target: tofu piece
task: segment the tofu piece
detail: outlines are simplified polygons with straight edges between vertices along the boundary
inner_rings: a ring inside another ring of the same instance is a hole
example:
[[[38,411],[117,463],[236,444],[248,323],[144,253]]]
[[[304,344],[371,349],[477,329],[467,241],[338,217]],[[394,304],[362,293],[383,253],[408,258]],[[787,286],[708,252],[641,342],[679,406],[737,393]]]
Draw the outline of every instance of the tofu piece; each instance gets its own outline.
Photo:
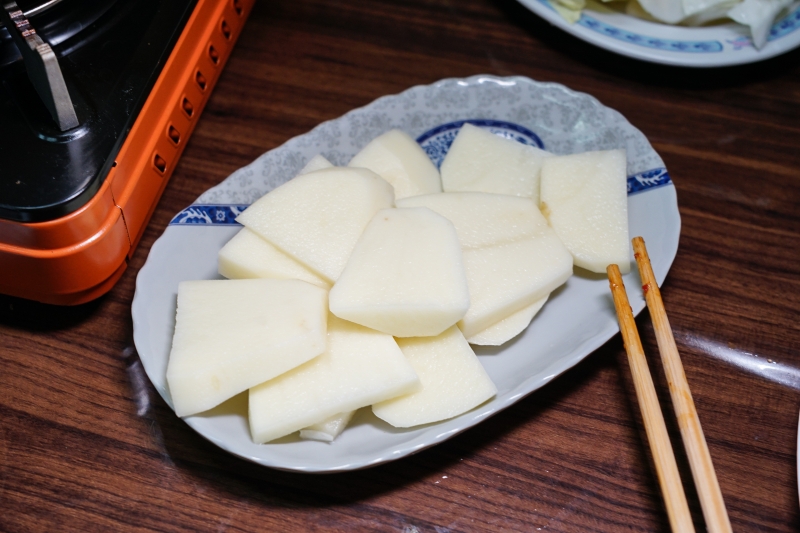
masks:
[[[300,438],[307,440],[316,440],[326,442],[332,442],[343,431],[354,415],[356,411],[350,411],[338,414],[323,421],[300,430]]]
[[[608,265],[616,263],[623,274],[630,271],[630,243],[628,231],[626,159],[625,149],[589,152],[553,157],[547,160],[542,169],[541,210],[558,236],[573,256],[575,265],[597,273],[605,273]]]
[[[553,231],[548,228],[537,237],[490,247],[463,250],[471,303],[470,308],[458,324],[465,337],[470,338],[503,319],[545,297],[572,276],[572,257]]]
[[[544,160],[552,154],[536,147],[525,145],[513,140],[501,137],[474,125],[465,123],[457,135],[441,165],[441,174],[442,184],[444,192],[465,191],[476,191],[526,197],[531,198],[538,206],[540,170]]]
[[[482,331],[466,339],[470,344],[475,345],[499,346],[514,338],[527,328],[534,317],[541,309],[548,299],[549,295],[510,315]]]
[[[461,248],[452,222],[428,209],[420,208],[386,209],[378,212],[369,223],[355,247],[346,267],[330,292],[330,310],[336,316],[397,337],[438,335],[463,317],[470,305],[470,299]]]
[[[206,411],[237,394],[283,373],[320,355],[326,348],[327,291],[300,280],[249,279],[245,280],[206,280],[181,282],[178,289],[176,324],[166,376],[176,415],[183,417]]]
[[[352,158],[347,166],[366,168],[381,176],[393,186],[396,199],[423,194],[433,193],[442,191],[441,181],[439,171],[419,144],[406,133],[397,129],[393,129],[374,139]]]
[[[333,167],[300,175],[263,196],[237,217],[239,222],[330,282],[338,278],[365,226],[379,210],[393,206],[394,199],[393,189],[386,181],[368,169]]]
[[[320,154],[318,154],[309,160],[306,164],[297,174],[300,175],[307,174],[314,171],[334,167],[334,165],[326,158]]]
[[[264,443],[290,434],[340,414],[411,392],[419,386],[419,379],[395,341],[391,336],[340,319],[329,314],[327,348],[323,354],[306,364],[250,389],[249,396],[249,418],[252,437],[256,443]]]
[[[506,195],[478,192],[448,192],[444,193],[423,195],[396,201],[397,207],[426,207],[443,216],[454,223],[462,248],[476,248],[520,240],[534,236],[539,228],[548,224],[532,199]]]
[[[449,419],[469,411],[494,396],[497,389],[460,331],[457,327],[452,327],[436,337],[398,339],[398,344],[419,377],[422,387],[414,392],[373,405],[373,414],[396,427],[406,428]]]
[[[326,289],[332,287],[330,283],[280,250],[248,228],[244,227],[227,243],[223,247],[218,254],[218,272],[223,276],[229,279],[273,278],[278,279],[298,279]]]

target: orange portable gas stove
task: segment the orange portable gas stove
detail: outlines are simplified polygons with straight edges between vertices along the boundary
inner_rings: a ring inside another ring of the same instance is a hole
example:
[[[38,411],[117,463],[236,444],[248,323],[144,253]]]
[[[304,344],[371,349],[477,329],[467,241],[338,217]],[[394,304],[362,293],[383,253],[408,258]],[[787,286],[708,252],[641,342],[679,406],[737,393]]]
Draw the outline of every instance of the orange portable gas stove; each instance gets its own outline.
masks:
[[[187,142],[255,0],[0,0],[0,245],[0,293],[53,304],[72,305],[95,299],[109,290],[120,277]]]

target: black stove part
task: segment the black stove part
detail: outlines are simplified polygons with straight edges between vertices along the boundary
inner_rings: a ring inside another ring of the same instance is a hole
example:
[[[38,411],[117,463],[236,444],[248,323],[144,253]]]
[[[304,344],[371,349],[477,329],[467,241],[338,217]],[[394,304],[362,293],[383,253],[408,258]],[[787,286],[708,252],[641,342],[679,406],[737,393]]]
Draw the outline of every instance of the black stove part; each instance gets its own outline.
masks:
[[[118,1],[122,3],[131,3],[126,0],[63,0],[46,11],[34,17],[30,17],[39,32],[45,36],[43,38],[53,46],[59,45],[65,41],[83,33],[90,33],[94,30],[89,28],[114,6]]]
[[[35,28],[40,37],[54,48],[69,39],[74,41],[69,47],[62,46],[55,50],[59,57],[69,53],[84,43],[88,39],[73,39],[77,36],[82,36],[90,37],[91,27],[97,21],[119,1],[125,2],[125,0],[60,0],[54,3],[43,2],[39,0],[31,1],[17,0],[17,3]],[[7,29],[0,20],[0,68],[21,59],[19,53],[13,43]]]
[[[80,123],[78,128],[63,133],[55,127],[45,107],[36,96],[21,61],[0,67],[0,203],[0,218],[23,222],[44,221],[62,217],[78,209],[94,196],[114,163],[114,159],[194,8],[197,0],[118,0],[91,25],[54,47]],[[49,16],[70,3],[65,0],[40,16]]]
[[[0,69],[14,62],[21,60],[21,54],[13,41],[10,34],[4,25],[0,25]]]
[[[11,2],[3,6],[0,13],[18,49],[22,55],[29,78],[37,92],[61,131],[65,131],[78,126],[78,120],[57,59],[49,44],[43,41],[16,2]]]
[[[27,18],[41,14],[65,0],[17,0],[18,7],[23,13],[23,15]],[[0,27],[4,24],[0,23]]]
[[[24,7],[23,11],[25,16],[28,17],[34,16],[54,7],[57,4],[64,0],[40,0],[30,1],[20,0],[19,4]]]

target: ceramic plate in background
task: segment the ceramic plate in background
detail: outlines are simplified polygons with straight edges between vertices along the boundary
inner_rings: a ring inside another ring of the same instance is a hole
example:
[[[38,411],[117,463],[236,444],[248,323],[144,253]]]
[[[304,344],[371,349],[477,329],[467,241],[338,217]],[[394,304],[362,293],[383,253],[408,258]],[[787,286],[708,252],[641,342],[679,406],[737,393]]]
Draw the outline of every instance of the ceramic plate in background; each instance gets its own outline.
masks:
[[[154,244],[138,276],[132,308],[135,344],[147,375],[166,402],[172,405],[165,377],[174,326],[178,282],[185,280],[217,278],[217,252],[240,228],[234,217],[260,196],[293,177],[318,152],[342,166],[371,139],[395,127],[415,136],[434,161],[440,162],[464,119],[497,133],[562,154],[601,149],[626,148],[628,157],[629,221],[631,236],[644,236],[659,284],[663,281],[677,252],[680,224],[675,191],[661,159],[644,136],[619,113],[602,105],[594,98],[553,83],[541,83],[520,77],[477,76],[465,79],[449,79],[427,86],[417,86],[397,95],[384,97],[293,139],[257,159],[199,197],[195,203],[176,215],[162,236]],[[619,331],[606,277],[575,269],[578,273],[553,294],[525,332],[500,348],[476,348],[480,360],[499,389],[496,398],[454,419],[407,430],[392,428],[363,408],[335,442],[300,441],[295,435],[261,446],[251,441],[246,416],[246,398],[244,394],[209,412],[184,419],[200,434],[228,452],[268,467],[305,472],[336,472],[366,467],[394,460],[446,440],[520,400],[582,360]],[[635,266],[625,278],[634,314],[640,312],[644,306]]]
[[[555,26],[589,43],[622,55],[650,62],[676,66],[693,67],[710,67],[731,66],[761,61],[781,54],[800,46],[800,5],[795,5],[792,11],[773,25],[767,44],[759,51],[752,44],[747,27],[732,22],[723,24],[699,27],[686,27],[655,23],[620,13],[603,13],[585,9],[577,22],[571,25],[553,9],[546,0],[517,0],[523,5]]]

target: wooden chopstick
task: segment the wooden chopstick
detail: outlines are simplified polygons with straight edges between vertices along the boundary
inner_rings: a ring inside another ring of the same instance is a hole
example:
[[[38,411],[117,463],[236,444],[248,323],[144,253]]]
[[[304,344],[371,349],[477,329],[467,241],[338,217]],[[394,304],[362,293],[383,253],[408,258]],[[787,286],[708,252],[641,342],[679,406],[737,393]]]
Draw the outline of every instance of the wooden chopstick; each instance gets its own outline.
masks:
[[[644,353],[619,269],[617,265],[609,265],[607,271],[622,335],[645,428],[672,531],[682,533],[695,531],[662,413]]]
[[[674,408],[708,531],[712,533],[732,532],[731,526],[705,438],[692,397],[682,364],[645,245],[643,237],[634,237],[633,242],[634,256],[638,266],[643,290],[654,328]]]

